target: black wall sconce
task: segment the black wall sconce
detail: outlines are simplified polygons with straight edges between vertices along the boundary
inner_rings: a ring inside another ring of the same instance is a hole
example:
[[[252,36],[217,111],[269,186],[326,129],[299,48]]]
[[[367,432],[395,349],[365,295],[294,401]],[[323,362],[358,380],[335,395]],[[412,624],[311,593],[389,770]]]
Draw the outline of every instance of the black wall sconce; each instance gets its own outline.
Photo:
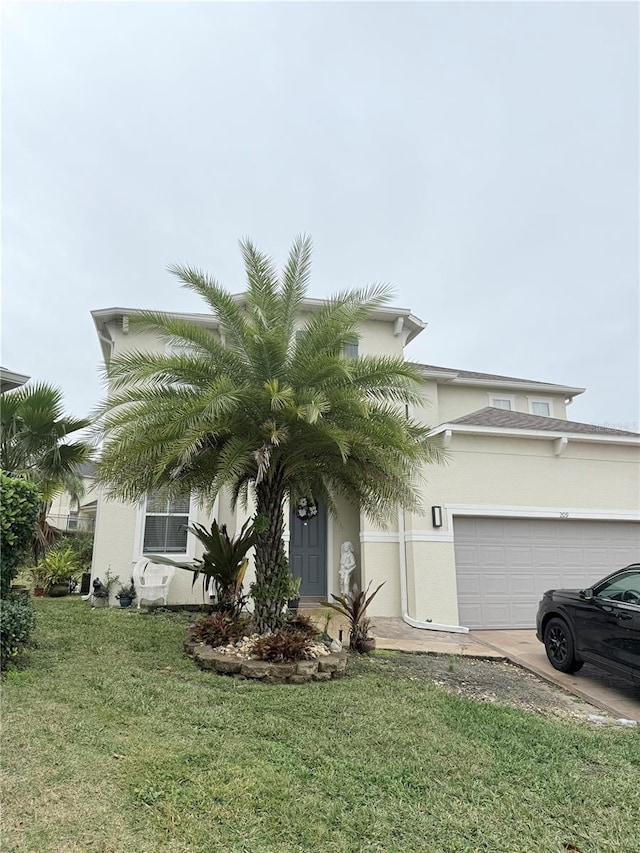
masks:
[[[442,527],[442,506],[431,506],[432,524],[434,528],[438,528]]]

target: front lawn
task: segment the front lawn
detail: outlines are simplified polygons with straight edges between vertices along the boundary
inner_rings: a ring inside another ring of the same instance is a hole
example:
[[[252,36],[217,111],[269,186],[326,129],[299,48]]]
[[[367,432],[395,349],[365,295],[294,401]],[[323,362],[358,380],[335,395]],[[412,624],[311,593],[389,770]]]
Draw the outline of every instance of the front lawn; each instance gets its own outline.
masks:
[[[203,673],[180,652],[187,616],[170,614],[138,615],[133,611],[94,611],[77,599],[37,599],[39,630],[27,669],[10,672],[3,686],[3,850],[24,853],[107,851],[114,853],[247,851],[252,853],[432,851],[436,853],[562,853],[568,849],[591,853],[636,850],[640,807],[640,734],[629,729],[605,729],[548,720],[516,710],[450,695],[407,673],[406,655],[400,674],[388,658],[350,662],[350,676],[339,682],[271,687]]]

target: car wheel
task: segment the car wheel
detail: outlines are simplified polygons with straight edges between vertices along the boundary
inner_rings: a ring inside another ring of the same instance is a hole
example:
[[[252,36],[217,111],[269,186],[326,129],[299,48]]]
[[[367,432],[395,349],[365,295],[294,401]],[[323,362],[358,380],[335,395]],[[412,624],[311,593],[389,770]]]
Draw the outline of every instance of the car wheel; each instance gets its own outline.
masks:
[[[556,670],[567,673],[576,673],[583,665],[583,661],[578,660],[575,655],[574,642],[571,632],[566,622],[559,618],[552,618],[545,627],[544,638],[545,649],[549,661]]]

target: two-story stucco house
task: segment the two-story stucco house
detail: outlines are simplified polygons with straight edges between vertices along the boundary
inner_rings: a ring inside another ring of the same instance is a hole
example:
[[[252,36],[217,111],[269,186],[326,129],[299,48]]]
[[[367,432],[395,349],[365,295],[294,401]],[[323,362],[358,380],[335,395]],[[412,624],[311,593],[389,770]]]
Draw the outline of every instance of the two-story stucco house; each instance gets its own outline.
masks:
[[[402,616],[412,624],[438,629],[529,627],[534,624],[537,603],[544,589],[556,586],[582,586],[640,557],[640,434],[574,422],[567,417],[567,407],[581,388],[423,364],[423,404],[415,415],[434,429],[448,453],[449,463],[425,469],[424,515],[392,513],[385,529],[371,523],[355,506],[343,505],[334,519],[321,509],[316,517],[301,519],[292,507],[288,535],[292,569],[302,578],[301,595],[321,601],[337,589],[341,544],[348,539],[354,544],[358,566],[355,578],[362,584],[386,582],[372,606],[373,615]],[[100,576],[108,567],[123,580],[128,579],[133,565],[148,552],[183,558],[196,556],[196,541],[185,529],[190,521],[210,522],[212,514],[234,531],[251,511],[232,511],[224,494],[219,496],[211,514],[199,506],[192,495],[169,503],[153,495],[135,505],[109,500],[99,491],[97,510],[93,573]],[[368,353],[399,354],[426,326],[408,310],[388,307],[373,312],[350,356]],[[112,308],[92,312],[105,361],[130,349],[161,349],[164,345],[156,337],[128,328],[133,309]],[[169,603],[202,603],[201,587],[191,587],[191,574],[177,571],[169,596]],[[210,315],[183,315],[218,334],[216,320]],[[307,299],[299,323],[322,302]]]

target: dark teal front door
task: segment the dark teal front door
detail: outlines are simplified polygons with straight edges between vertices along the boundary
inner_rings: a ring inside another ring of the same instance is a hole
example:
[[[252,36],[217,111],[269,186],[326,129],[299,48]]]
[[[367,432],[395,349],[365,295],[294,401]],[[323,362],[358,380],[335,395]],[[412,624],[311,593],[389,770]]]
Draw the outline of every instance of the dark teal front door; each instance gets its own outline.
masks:
[[[289,556],[292,575],[301,578],[300,596],[327,598],[326,536],[327,532],[327,517],[326,508],[321,505],[317,505],[317,514],[300,518],[298,511],[300,504],[292,507],[290,515],[290,543]]]

